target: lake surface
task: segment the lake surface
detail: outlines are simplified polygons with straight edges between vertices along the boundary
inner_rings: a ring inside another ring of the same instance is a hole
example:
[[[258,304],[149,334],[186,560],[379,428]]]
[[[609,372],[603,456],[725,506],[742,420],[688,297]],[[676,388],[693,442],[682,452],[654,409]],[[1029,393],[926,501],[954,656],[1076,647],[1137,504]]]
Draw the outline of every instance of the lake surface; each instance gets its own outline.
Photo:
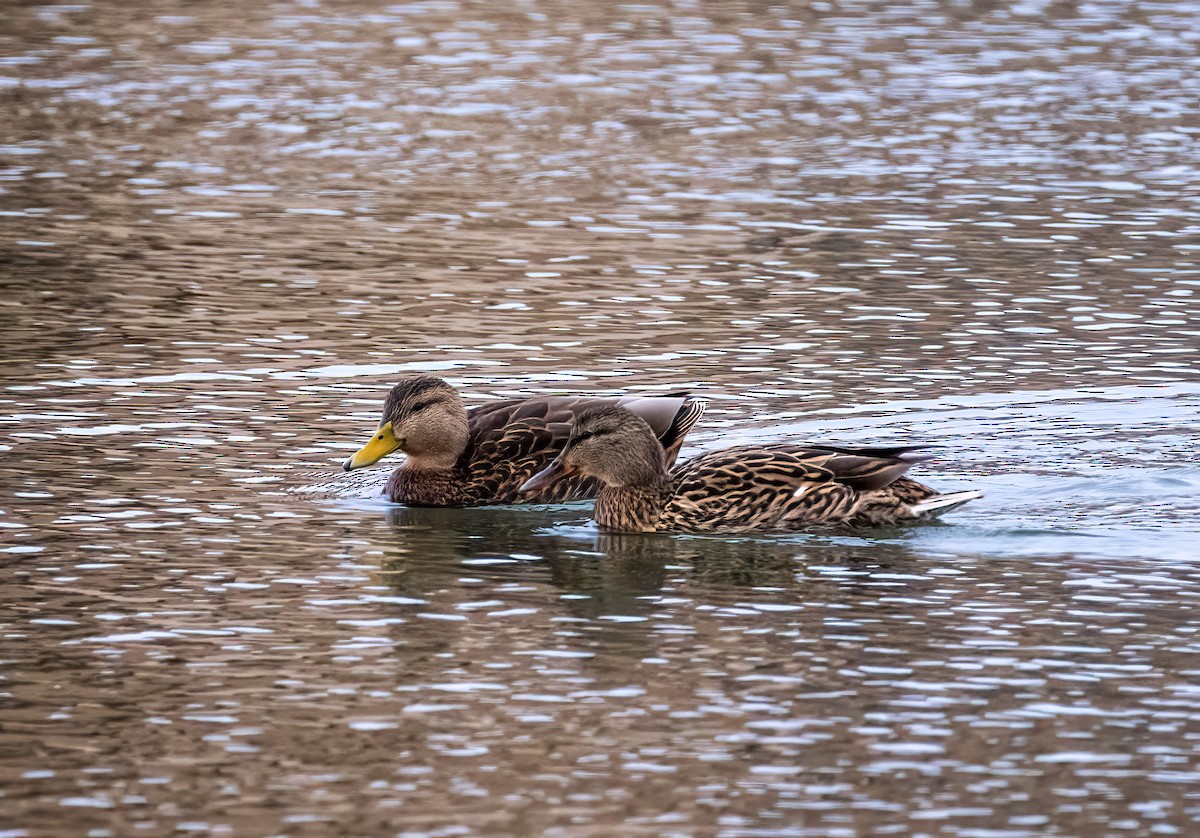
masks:
[[[1192,2],[642,3],[135,2],[9,5],[0,28],[0,722],[0,836],[261,835],[1073,836],[1192,835],[1200,831],[1200,61],[1200,13]],[[711,402],[688,451],[773,439],[936,443],[942,454],[917,473],[938,489],[980,488],[986,496],[932,525],[848,535],[738,538],[600,535],[587,522],[587,506],[411,510],[373,498],[386,469],[343,475],[338,465],[372,430],[388,387],[417,370],[445,375],[471,401],[545,392],[698,392]]]

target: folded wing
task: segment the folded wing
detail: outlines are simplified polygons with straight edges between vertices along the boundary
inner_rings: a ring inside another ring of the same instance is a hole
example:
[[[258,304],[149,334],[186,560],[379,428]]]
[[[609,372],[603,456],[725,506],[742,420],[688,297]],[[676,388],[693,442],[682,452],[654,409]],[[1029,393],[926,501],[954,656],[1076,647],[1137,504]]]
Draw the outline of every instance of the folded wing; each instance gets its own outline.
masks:
[[[886,496],[893,503],[921,494],[914,482],[901,477],[922,455],[916,455],[917,448],[846,448],[827,446],[781,445],[777,446],[744,446],[702,455],[673,469],[674,495],[663,515],[671,525],[686,529],[690,520],[702,529],[712,529],[715,522],[724,529],[799,529],[828,522],[853,523],[861,507],[870,506],[872,498]],[[888,488],[901,481],[897,492]]]

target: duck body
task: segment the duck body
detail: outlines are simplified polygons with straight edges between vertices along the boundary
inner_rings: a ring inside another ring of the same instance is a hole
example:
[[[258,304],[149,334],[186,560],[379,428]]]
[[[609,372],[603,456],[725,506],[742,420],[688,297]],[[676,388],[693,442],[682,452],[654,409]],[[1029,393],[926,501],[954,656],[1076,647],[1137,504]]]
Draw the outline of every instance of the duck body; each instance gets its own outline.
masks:
[[[929,458],[916,449],[832,449],[814,445],[775,445],[732,448],[699,456],[676,466],[658,487],[604,487],[598,496],[593,518],[600,527],[615,531],[681,532],[805,531],[830,527],[860,528],[896,524],[922,517],[921,503],[940,496],[935,490],[902,475],[914,462]]]
[[[816,529],[869,527],[909,522],[940,513],[980,496],[979,492],[940,493],[903,475],[913,465],[931,458],[920,446],[881,448],[850,448],[812,444],[747,445],[703,454],[669,469],[647,444],[648,431],[620,408],[602,408],[582,414],[561,458],[530,482],[556,477],[555,470],[571,475],[597,475],[605,485],[598,494],[593,517],[602,529],[626,532],[698,532],[807,531]]]
[[[393,450],[403,450],[409,458],[389,476],[384,493],[389,500],[414,506],[463,507],[495,504],[568,502],[594,498],[601,487],[598,480],[581,475],[555,482],[543,491],[518,495],[518,490],[530,477],[554,460],[567,441],[574,418],[585,410],[619,406],[638,417],[651,429],[660,458],[674,463],[685,436],[702,413],[706,403],[687,394],[601,398],[589,396],[554,396],[493,401],[467,411],[457,393],[445,381],[429,376],[417,376],[394,386],[385,405],[384,418],[372,440],[345,464],[347,470],[371,464]]]

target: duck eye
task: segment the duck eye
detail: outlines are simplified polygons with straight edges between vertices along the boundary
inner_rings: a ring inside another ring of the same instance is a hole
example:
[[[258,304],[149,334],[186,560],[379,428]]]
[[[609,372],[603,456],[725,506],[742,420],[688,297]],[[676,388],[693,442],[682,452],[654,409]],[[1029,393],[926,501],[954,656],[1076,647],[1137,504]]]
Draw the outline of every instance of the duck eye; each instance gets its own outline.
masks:
[[[425,402],[420,402],[415,404],[410,408],[410,412],[414,413],[424,409],[430,406],[432,402],[427,401]]]

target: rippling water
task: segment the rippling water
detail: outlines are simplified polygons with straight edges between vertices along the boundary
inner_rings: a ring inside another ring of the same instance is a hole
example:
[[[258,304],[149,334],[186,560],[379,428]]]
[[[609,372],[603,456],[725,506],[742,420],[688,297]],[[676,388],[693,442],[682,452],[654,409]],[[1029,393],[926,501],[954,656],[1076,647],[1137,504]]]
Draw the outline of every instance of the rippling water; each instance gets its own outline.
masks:
[[[1200,618],[1199,313],[1200,271],[1200,14],[1190,2],[528,4],[315,2],[9,4],[0,33],[0,371],[0,836],[148,834],[947,835],[967,837],[1195,834],[1200,816]],[[374,424],[386,388],[413,370],[442,373],[473,402],[514,394],[694,390],[711,401],[692,451],[751,440],[930,441],[944,453],[921,471],[932,485],[987,493],[940,524],[838,537],[708,538],[598,535],[581,507],[408,510],[372,498],[384,471],[342,476],[336,467]]]

